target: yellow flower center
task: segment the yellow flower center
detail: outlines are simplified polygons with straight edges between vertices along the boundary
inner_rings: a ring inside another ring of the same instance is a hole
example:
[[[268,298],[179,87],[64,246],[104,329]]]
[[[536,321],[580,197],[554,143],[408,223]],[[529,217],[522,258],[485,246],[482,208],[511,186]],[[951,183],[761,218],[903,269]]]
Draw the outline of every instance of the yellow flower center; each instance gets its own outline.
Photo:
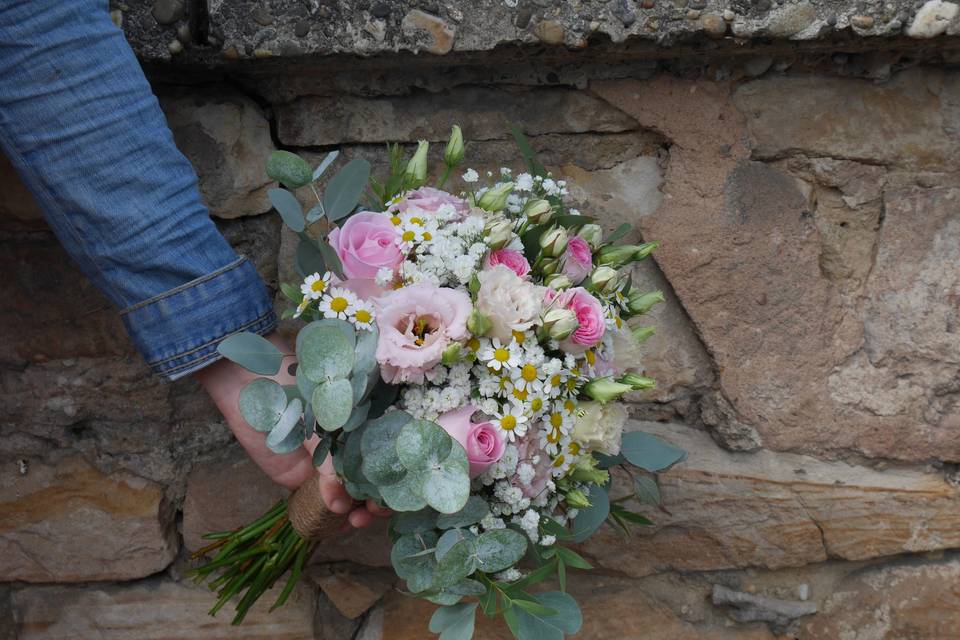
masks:
[[[343,312],[347,309],[349,303],[347,299],[342,297],[336,297],[331,300],[330,304],[330,308],[334,311],[338,313]]]
[[[552,376],[550,380],[551,386],[555,387],[559,387],[562,381],[560,374],[556,374]]]
[[[512,331],[513,339],[519,344],[523,344],[525,337],[524,332],[518,331]]]
[[[494,352],[494,359],[499,362],[504,363],[509,360],[510,354],[508,350],[504,348],[497,348]]]
[[[573,455],[578,455],[580,451],[580,447],[579,443],[575,442],[570,442],[568,448],[569,452]]]
[[[537,370],[535,366],[529,364],[525,364],[522,368],[521,372],[521,376],[526,382],[531,382],[537,379]]]
[[[576,379],[572,378],[569,378],[566,384],[567,388],[569,391],[573,391],[576,389],[577,383]]]
[[[390,218],[390,219],[393,225],[398,226],[402,223],[401,218],[395,215]]]
[[[404,242],[412,242],[415,238],[415,233],[412,231],[405,231],[402,235],[401,237]]]
[[[468,340],[466,344],[469,349],[474,352],[478,351],[480,347],[479,339],[473,337]]]
[[[575,409],[575,405],[573,401],[569,399],[565,401],[564,406],[568,413],[573,413],[574,409]]]
[[[410,220],[411,223],[419,226],[423,226],[424,222],[422,218],[418,217],[411,217]]]
[[[539,412],[543,406],[543,402],[542,398],[537,397],[532,400],[531,405],[531,409],[535,412]]]
[[[319,279],[312,283],[311,288],[312,291],[320,293],[324,291],[326,287],[325,280]]]
[[[505,415],[501,420],[500,425],[502,429],[506,430],[511,431],[515,429],[517,425],[517,421],[515,417],[511,415]]]
[[[554,467],[559,467],[563,465],[565,460],[564,456],[565,455],[561,454],[554,459],[553,464]]]
[[[561,426],[563,422],[563,417],[561,413],[557,412],[551,414],[550,418],[550,422],[552,426],[557,431]]]
[[[558,427],[553,429],[548,433],[547,438],[548,442],[555,444],[559,442],[562,434]]]
[[[428,241],[432,240],[432,234],[429,232],[424,231],[423,236],[424,241]]]
[[[356,311],[355,317],[358,322],[365,323],[369,323],[372,319],[370,312],[364,309],[360,309]]]
[[[596,359],[596,355],[593,350],[589,350],[585,352],[585,357],[588,363],[592,366],[594,366]]]
[[[622,328],[622,320],[620,316],[616,316],[615,319],[615,324],[618,329]]]
[[[514,397],[515,397],[519,400],[524,401],[528,398],[528,391],[515,388],[512,393]]]

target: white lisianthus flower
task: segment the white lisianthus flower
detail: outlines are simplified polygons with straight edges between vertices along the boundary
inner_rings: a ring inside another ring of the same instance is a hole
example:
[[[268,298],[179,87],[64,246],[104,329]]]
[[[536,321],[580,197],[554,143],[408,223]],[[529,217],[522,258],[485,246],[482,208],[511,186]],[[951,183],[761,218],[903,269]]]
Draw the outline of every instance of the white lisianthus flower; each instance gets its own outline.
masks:
[[[610,455],[618,455],[620,450],[623,428],[627,419],[627,412],[622,403],[579,402],[577,409],[573,430],[571,435],[573,439],[593,451],[597,451]]]
[[[609,332],[611,339],[611,347],[613,354],[612,365],[614,372],[619,374],[631,368],[638,367],[641,361],[643,351],[640,344],[629,329],[625,327],[623,329],[619,329]]]
[[[510,342],[515,331],[524,332],[531,328],[539,317],[542,306],[543,288],[524,280],[506,265],[500,264],[477,274],[481,285],[477,295],[475,308],[490,319],[493,326],[489,334],[506,344]]]

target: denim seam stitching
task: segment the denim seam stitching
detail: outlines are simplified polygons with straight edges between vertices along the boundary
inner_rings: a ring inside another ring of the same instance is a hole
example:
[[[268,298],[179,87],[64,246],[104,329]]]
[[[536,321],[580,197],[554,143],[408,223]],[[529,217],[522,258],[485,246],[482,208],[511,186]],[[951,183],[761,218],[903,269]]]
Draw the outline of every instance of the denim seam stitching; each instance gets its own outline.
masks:
[[[242,265],[247,259],[241,256],[231,263],[212,272],[166,291],[148,299],[135,304],[124,309],[120,313],[121,316],[131,313],[144,307],[181,292],[204,283],[212,279],[230,271]]]
[[[210,340],[192,349],[158,361],[148,362],[151,367],[158,366],[173,360],[188,356],[209,346],[237,332],[242,331],[266,319],[275,312],[271,308],[259,316],[254,320],[216,338]]]
[[[156,373],[168,376],[175,375],[180,372],[194,368],[208,361],[214,361],[223,357],[217,351],[213,351],[201,357],[170,368],[165,368],[155,365],[150,365],[152,370]],[[259,322],[263,325],[257,332],[275,327],[276,321],[264,322],[262,318]],[[247,325],[243,328],[248,328],[252,325]]]

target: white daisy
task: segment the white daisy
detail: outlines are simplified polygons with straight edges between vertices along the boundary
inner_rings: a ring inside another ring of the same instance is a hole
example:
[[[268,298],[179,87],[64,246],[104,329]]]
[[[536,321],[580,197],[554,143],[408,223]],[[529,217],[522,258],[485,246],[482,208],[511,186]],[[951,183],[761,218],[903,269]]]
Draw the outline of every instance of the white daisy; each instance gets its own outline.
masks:
[[[508,369],[517,367],[520,362],[521,355],[517,343],[512,341],[508,345],[503,345],[497,337],[489,341],[485,340],[481,341],[481,347],[478,353],[478,359],[494,371],[499,371],[504,368]]]
[[[494,414],[493,424],[505,431],[510,442],[514,442],[518,437],[522,437],[526,434],[528,426],[528,416],[525,415],[520,406],[512,403],[506,403],[498,412]]]
[[[375,318],[374,305],[368,301],[364,300],[358,300],[352,305],[353,311],[350,320],[358,329],[367,330],[371,329]]]
[[[300,289],[304,296],[314,300],[318,300],[325,294],[329,287],[331,278],[331,272],[326,272],[322,277],[319,273],[315,273],[306,277],[304,282],[301,286]]]
[[[358,300],[354,293],[346,289],[335,287],[330,290],[329,294],[323,297],[318,306],[325,318],[337,318],[345,320],[353,314],[355,306]]]

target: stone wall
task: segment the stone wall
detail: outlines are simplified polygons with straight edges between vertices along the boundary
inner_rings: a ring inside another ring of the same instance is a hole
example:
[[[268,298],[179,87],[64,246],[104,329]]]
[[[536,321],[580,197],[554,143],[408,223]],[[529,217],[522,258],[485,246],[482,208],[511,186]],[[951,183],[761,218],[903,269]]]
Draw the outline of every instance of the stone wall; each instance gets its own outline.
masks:
[[[519,123],[548,168],[575,183],[574,198],[608,227],[630,221],[637,237],[662,241],[654,260],[636,269],[641,286],[665,290],[643,364],[659,388],[631,398],[634,424],[686,448],[690,459],[658,478],[664,509],[643,508],[656,523],[626,539],[606,530],[581,549],[597,568],[572,580],[587,615],[581,638],[836,639],[952,638],[960,627],[960,75],[954,4],[885,3],[681,0],[414,2],[190,2],[158,0],[113,7],[152,79],[178,143],[199,171],[203,195],[226,238],[253,261],[270,288],[291,279],[292,242],[268,207],[263,162],[273,148],[292,149],[313,160],[332,148],[382,167],[384,142],[443,141],[453,121],[463,125],[471,167],[519,166],[506,126]],[[242,455],[216,411],[191,379],[168,383],[153,379],[126,341],[115,312],[67,259],[8,164],[0,165],[0,527],[0,640],[193,638],[392,639],[423,638],[429,609],[395,590],[383,529],[353,534],[320,550],[293,602],[269,617],[261,606],[240,629],[205,615],[210,595],[183,576],[202,532],[247,521],[281,495]],[[504,631],[483,622],[478,638],[505,638]]]

